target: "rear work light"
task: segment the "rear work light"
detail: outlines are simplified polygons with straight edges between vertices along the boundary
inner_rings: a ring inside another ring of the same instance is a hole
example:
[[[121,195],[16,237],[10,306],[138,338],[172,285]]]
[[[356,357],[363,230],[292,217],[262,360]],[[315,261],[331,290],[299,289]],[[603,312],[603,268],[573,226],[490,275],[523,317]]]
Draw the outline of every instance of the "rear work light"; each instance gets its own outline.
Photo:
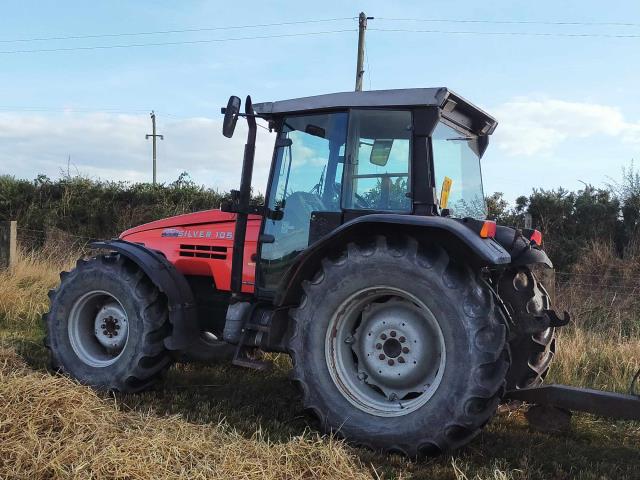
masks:
[[[542,236],[541,232],[537,230],[533,230],[532,234],[530,236],[530,241],[534,243],[539,246],[543,245],[542,244]]]
[[[484,221],[479,233],[480,237],[485,238],[494,238],[496,234],[496,222],[492,221]]]

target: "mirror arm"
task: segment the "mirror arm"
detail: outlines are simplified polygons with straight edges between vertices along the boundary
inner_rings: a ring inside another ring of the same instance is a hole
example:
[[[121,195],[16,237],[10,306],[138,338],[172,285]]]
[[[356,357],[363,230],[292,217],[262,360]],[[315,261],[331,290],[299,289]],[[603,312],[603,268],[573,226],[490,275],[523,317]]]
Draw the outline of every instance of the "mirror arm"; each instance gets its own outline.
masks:
[[[237,115],[238,117],[249,118],[249,117],[262,118],[266,119],[267,117],[264,116],[260,114],[254,113],[250,114],[244,113],[240,113],[240,111]],[[227,107],[221,107],[221,114],[226,114]]]

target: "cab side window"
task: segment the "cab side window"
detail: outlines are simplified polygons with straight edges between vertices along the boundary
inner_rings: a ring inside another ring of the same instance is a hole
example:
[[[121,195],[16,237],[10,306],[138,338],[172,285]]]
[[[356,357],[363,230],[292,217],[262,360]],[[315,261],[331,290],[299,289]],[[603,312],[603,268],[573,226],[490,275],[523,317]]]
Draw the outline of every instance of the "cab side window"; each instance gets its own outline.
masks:
[[[345,169],[343,207],[349,209],[357,209],[406,212],[411,210],[411,201],[409,197],[412,120],[411,111],[367,110],[352,110],[350,114],[349,126],[347,163]]]

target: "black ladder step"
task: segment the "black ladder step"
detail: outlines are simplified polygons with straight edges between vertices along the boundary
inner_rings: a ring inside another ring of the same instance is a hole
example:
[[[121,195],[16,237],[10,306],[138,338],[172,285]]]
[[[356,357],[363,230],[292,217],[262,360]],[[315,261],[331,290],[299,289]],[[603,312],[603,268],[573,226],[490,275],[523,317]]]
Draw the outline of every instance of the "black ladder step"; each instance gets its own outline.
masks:
[[[248,358],[235,358],[232,362],[233,365],[242,367],[249,368],[260,371],[265,371],[271,369],[272,363],[268,361],[250,359]]]
[[[270,330],[271,329],[267,326],[256,324],[248,324],[244,326],[245,331],[246,330],[256,331],[263,332],[267,332],[267,334]]]

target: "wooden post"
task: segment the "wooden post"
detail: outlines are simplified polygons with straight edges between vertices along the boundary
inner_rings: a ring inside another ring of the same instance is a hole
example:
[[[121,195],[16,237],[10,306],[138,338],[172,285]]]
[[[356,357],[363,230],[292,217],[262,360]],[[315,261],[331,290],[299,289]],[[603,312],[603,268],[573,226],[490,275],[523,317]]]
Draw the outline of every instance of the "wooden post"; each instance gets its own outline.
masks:
[[[15,263],[17,259],[17,221],[0,221],[0,269],[4,269],[12,267]]]
[[[365,43],[365,34],[367,26],[367,20],[373,20],[375,17],[368,17],[363,11],[359,15],[359,27],[358,42],[357,61],[356,76],[355,91],[362,91],[362,86],[364,74]]]

